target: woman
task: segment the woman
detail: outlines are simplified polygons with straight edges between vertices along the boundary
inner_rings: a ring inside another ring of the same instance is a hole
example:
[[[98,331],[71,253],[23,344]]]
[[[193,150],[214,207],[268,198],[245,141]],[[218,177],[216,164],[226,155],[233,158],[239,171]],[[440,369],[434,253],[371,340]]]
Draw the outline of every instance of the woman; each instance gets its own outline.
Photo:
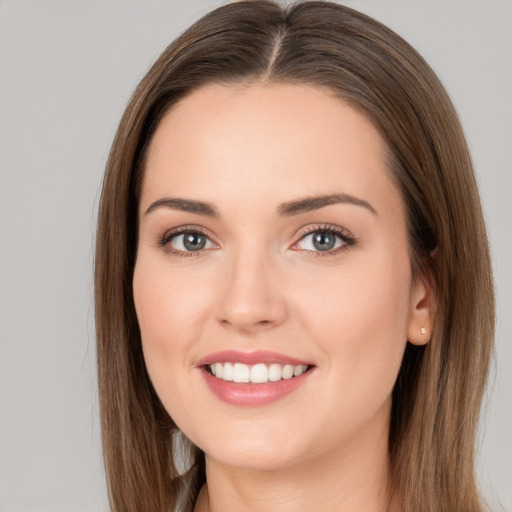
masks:
[[[474,476],[474,435],[492,347],[494,307],[487,240],[472,166],[460,124],[448,97],[432,70],[406,42],[381,24],[351,9],[327,2],[304,2],[283,8],[268,0],[231,3],[206,15],[169,46],[138,86],[122,119],[107,166],[99,214],[96,266],[96,307],[99,375],[104,453],[112,510],[124,510],[242,510],[483,511]]]

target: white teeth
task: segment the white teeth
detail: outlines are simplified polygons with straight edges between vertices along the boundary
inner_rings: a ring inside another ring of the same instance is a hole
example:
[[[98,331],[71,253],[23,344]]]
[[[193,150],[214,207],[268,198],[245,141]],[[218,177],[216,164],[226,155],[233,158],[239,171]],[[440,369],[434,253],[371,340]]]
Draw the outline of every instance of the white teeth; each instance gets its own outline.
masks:
[[[269,367],[269,381],[276,381],[281,380],[282,376],[282,366],[278,364],[271,364]]]
[[[215,363],[209,365],[209,369],[214,376],[225,381],[233,381],[237,383],[255,383],[255,384],[278,381],[282,379],[288,380],[288,379],[302,375],[307,369],[307,365],[299,365],[295,366],[291,365],[271,364],[268,366],[262,363],[250,366],[240,363]]]
[[[250,372],[250,382],[255,383],[263,383],[268,382],[268,370],[265,364],[258,364],[251,367]]]
[[[222,378],[227,381],[233,381],[234,377],[233,366],[231,363],[225,363],[223,369],[223,373]],[[219,364],[221,363],[217,363],[215,364]]]
[[[306,371],[307,367],[308,366],[303,365],[299,365],[294,367],[293,374],[295,376],[299,376]]]
[[[249,383],[250,371],[249,366],[239,363],[235,363],[233,370],[233,381],[239,383]],[[215,364],[220,364],[219,362]]]
[[[292,376],[293,378],[294,370],[294,369],[292,365],[285,365],[283,369],[282,374],[283,379],[290,379]]]

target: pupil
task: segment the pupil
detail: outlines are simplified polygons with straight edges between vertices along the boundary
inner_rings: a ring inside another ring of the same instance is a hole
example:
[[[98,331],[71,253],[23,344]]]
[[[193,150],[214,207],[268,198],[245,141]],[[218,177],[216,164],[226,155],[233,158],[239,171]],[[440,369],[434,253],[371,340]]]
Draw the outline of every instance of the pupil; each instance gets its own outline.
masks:
[[[335,244],[335,238],[332,233],[322,232],[318,232],[313,239],[313,243],[316,248],[322,251],[332,249]]]
[[[200,234],[196,233],[188,233],[184,235],[184,244],[185,248],[192,251],[197,250],[204,248],[206,240],[204,236]]]

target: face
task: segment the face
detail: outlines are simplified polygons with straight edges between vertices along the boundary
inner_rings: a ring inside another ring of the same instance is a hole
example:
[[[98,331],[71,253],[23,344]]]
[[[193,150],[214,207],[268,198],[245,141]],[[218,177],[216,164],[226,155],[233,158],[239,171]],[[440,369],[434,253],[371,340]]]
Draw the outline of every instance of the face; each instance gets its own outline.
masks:
[[[162,120],[150,145],[139,207],[139,242],[133,283],[135,304],[148,372],[161,401],[181,430],[213,460],[236,467],[276,468],[386,440],[392,392],[407,340],[422,344],[421,327],[428,326],[427,290],[420,281],[413,286],[403,204],[386,166],[386,146],[374,126],[362,115],[322,88],[302,85],[250,85],[231,87],[211,84],[198,89],[175,106]]]

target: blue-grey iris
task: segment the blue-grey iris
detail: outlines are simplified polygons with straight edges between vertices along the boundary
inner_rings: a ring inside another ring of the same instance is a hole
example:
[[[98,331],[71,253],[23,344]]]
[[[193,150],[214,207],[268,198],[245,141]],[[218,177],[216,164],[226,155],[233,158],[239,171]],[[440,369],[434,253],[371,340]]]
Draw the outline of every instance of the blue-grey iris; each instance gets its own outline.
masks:
[[[188,250],[194,251],[203,249],[206,243],[206,237],[199,233],[193,233],[189,232],[184,234],[184,240],[183,238],[184,247]]]
[[[313,244],[315,248],[321,251],[331,250],[335,245],[336,241],[336,237],[333,233],[325,232],[318,232],[313,235]]]

